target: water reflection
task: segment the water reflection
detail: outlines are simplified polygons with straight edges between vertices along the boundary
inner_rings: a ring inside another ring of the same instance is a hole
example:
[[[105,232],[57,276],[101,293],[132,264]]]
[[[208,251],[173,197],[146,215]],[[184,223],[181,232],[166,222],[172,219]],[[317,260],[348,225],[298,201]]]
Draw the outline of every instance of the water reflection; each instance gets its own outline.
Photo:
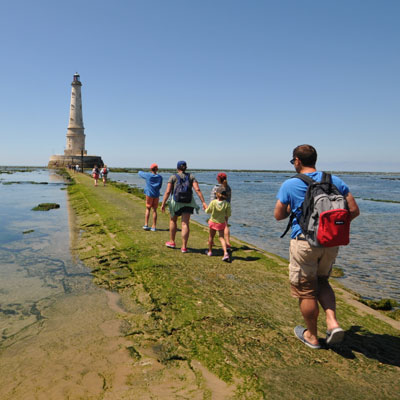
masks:
[[[64,184],[61,178],[53,172],[45,170],[36,170],[32,172],[17,172],[13,174],[1,175],[3,181],[14,182],[47,182],[47,185],[25,184],[0,185],[0,217],[2,224],[0,235],[0,318],[1,347],[8,346],[25,335],[32,334],[28,328],[36,330],[40,328],[40,323],[44,318],[42,312],[61,296],[86,290],[91,286],[91,278],[86,267],[77,260],[72,258],[69,251],[70,237],[66,191],[59,190]],[[60,209],[43,212],[32,212],[32,208],[41,202],[54,202],[60,204]]]

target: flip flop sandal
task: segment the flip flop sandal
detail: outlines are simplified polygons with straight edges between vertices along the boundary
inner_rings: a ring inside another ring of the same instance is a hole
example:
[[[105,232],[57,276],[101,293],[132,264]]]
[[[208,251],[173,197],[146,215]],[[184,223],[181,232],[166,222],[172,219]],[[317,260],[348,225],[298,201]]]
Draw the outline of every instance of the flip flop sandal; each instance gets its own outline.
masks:
[[[314,349],[319,349],[322,347],[318,344],[319,345],[315,345],[307,341],[304,337],[304,333],[307,329],[301,326],[296,326],[294,329],[295,336],[306,345],[311,348]]]
[[[344,338],[345,332],[342,328],[338,327],[339,328],[336,328],[331,331],[327,331],[326,342],[327,345],[332,345],[337,344],[342,342]]]

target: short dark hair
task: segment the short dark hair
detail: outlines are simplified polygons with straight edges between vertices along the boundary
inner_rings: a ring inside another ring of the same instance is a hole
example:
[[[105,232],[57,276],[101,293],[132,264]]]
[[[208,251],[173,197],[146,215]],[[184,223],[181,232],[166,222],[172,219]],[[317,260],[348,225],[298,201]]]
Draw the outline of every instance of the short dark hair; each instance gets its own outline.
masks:
[[[304,144],[296,147],[293,151],[293,158],[298,158],[301,162],[303,166],[310,167],[315,167],[315,166],[317,159],[317,153],[316,149],[312,146],[310,145]]]

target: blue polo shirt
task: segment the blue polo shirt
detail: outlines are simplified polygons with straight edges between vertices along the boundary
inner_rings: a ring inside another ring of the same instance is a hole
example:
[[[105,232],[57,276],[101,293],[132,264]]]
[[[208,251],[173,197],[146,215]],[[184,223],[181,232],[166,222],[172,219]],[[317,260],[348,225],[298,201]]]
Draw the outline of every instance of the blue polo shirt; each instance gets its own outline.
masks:
[[[145,195],[149,196],[147,197],[158,198],[160,195],[160,191],[162,184],[163,180],[162,176],[158,174],[154,174],[151,172],[147,172],[139,171],[138,173],[140,177],[146,180],[146,185],[144,191]]]
[[[296,238],[302,231],[297,219],[301,216],[301,206],[304,200],[308,185],[298,178],[290,178],[283,183],[280,188],[276,197],[281,202],[286,205],[290,205],[292,212],[294,212],[296,216],[293,220],[292,225],[291,238]],[[341,179],[334,175],[332,175],[332,182],[343,196],[347,196],[349,192],[349,188]],[[318,171],[304,174],[319,182],[322,180],[322,171]]]

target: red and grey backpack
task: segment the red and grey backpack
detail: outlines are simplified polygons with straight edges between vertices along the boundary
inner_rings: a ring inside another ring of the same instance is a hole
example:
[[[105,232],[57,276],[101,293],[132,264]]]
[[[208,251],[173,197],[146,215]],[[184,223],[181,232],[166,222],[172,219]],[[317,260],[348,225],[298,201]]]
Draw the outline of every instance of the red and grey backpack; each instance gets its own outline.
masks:
[[[332,182],[331,174],[323,172],[321,182],[315,181],[305,174],[298,174],[293,177],[300,179],[308,185],[305,197],[301,207],[301,215],[298,217],[292,212],[288,226],[282,237],[286,234],[295,216],[298,218],[299,224],[306,239],[310,245],[318,247],[331,247],[349,244],[350,222],[350,214],[346,199]]]

